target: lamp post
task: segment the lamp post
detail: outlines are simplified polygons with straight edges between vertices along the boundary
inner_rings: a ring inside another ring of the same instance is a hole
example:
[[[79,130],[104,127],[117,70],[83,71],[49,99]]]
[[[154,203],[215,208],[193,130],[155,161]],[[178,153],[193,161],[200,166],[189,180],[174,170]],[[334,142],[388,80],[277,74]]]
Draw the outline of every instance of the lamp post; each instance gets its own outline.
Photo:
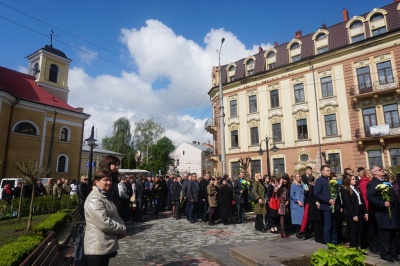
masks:
[[[260,156],[263,155],[263,151],[261,147],[262,142],[265,142],[266,144],[266,148],[267,166],[267,173],[270,178],[271,176],[270,166],[269,149],[269,141],[272,140],[273,140],[273,147],[270,149],[274,152],[276,152],[278,149],[273,138],[268,138],[270,137],[266,136],[265,139],[261,140],[260,145],[259,143],[260,148],[258,152],[258,153]]]
[[[223,177],[226,173],[226,157],[225,144],[224,123],[224,113],[223,98],[222,83],[221,66],[220,57],[222,46],[226,38],[222,38],[221,41],[221,45],[219,51],[218,49],[219,69],[218,67],[219,73],[219,94],[220,114],[220,123],[221,143],[221,153],[222,173]]]
[[[85,140],[89,146],[90,148],[89,159],[89,163],[88,180],[88,186],[91,190],[92,184],[92,168],[93,154],[93,150],[96,145],[97,147],[96,140],[95,138],[94,140],[94,126],[92,126],[91,133],[91,134],[89,138]]]

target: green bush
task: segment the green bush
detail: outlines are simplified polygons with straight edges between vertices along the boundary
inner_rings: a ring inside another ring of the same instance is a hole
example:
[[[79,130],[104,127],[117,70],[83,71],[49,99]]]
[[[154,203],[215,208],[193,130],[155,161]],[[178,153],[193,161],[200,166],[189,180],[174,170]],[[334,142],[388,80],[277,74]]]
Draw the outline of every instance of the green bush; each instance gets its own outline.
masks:
[[[33,228],[34,232],[44,235],[48,232],[52,230],[58,232],[61,230],[65,222],[69,216],[69,211],[67,212],[63,210],[63,211],[58,212],[51,215],[44,221],[39,224]]]
[[[0,254],[2,254],[0,257],[0,266],[17,266],[43,241],[43,237],[39,235],[35,234],[28,235],[24,235],[20,237],[14,242],[0,247]]]
[[[320,266],[344,266],[346,265],[361,266],[365,265],[365,258],[364,254],[365,250],[359,250],[355,248],[348,248],[341,245],[336,246],[328,243],[328,249],[326,250],[321,248],[316,251],[311,258],[311,265]]]

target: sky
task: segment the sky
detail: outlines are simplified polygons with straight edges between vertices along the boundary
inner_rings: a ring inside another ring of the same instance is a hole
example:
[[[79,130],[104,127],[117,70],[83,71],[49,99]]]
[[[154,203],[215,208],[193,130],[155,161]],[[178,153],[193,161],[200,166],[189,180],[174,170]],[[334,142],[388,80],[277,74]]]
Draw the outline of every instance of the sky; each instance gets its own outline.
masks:
[[[211,66],[217,66],[221,39],[225,38],[221,51],[221,66],[258,53],[258,47],[269,48],[275,41],[280,44],[292,41],[297,30],[302,30],[303,36],[316,32],[324,22],[328,27],[343,21],[342,10],[347,7],[350,18],[390,4],[393,0],[346,0],[324,1],[317,0],[297,1],[240,1],[236,0],[226,1],[155,0],[141,1],[134,0],[60,1],[38,0],[34,1],[0,0],[0,66],[26,73],[28,64],[27,56],[50,43],[50,33],[53,29],[53,47],[63,51],[71,61],[68,85],[70,90],[68,103],[74,107],[82,107],[91,117],[86,121],[84,138],[89,137],[91,126],[95,125],[95,137],[100,145],[103,137],[112,135],[114,121],[121,117],[129,119],[133,133],[134,123],[144,119],[152,119],[165,128],[165,134],[176,146],[185,141],[212,142],[212,136],[204,128],[205,121],[212,116],[210,98],[207,93],[211,88]]]

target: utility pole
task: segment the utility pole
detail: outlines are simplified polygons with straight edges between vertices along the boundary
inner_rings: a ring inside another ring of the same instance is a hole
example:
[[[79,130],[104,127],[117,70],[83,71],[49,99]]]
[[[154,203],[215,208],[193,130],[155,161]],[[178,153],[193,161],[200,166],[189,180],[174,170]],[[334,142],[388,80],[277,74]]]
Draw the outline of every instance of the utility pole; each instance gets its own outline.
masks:
[[[51,130],[51,134],[50,141],[49,150],[48,159],[47,168],[50,169],[50,170],[47,175],[47,178],[50,178],[51,174],[51,167],[52,157],[54,142],[55,125],[56,121],[57,111],[54,111],[53,114],[53,122]]]

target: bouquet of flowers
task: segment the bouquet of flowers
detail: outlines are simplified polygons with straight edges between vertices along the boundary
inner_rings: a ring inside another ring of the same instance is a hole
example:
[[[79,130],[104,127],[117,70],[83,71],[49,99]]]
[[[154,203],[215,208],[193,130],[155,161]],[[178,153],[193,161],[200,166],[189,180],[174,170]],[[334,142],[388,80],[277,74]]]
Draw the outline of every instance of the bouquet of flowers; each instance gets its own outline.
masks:
[[[336,200],[339,191],[338,186],[337,180],[332,179],[332,180],[329,181],[329,189],[330,197],[332,200]],[[331,205],[332,213],[336,212],[335,211],[335,204],[333,204]]]
[[[249,188],[250,184],[250,182],[244,179],[242,179],[240,183],[241,188],[239,188],[243,191]],[[241,193],[240,197],[242,195]]]
[[[391,199],[390,190],[390,186],[386,184],[378,184],[375,189],[377,189],[381,194],[382,198],[385,202],[388,201],[388,203]],[[390,220],[391,218],[391,210],[390,206],[388,208],[389,214]]]

